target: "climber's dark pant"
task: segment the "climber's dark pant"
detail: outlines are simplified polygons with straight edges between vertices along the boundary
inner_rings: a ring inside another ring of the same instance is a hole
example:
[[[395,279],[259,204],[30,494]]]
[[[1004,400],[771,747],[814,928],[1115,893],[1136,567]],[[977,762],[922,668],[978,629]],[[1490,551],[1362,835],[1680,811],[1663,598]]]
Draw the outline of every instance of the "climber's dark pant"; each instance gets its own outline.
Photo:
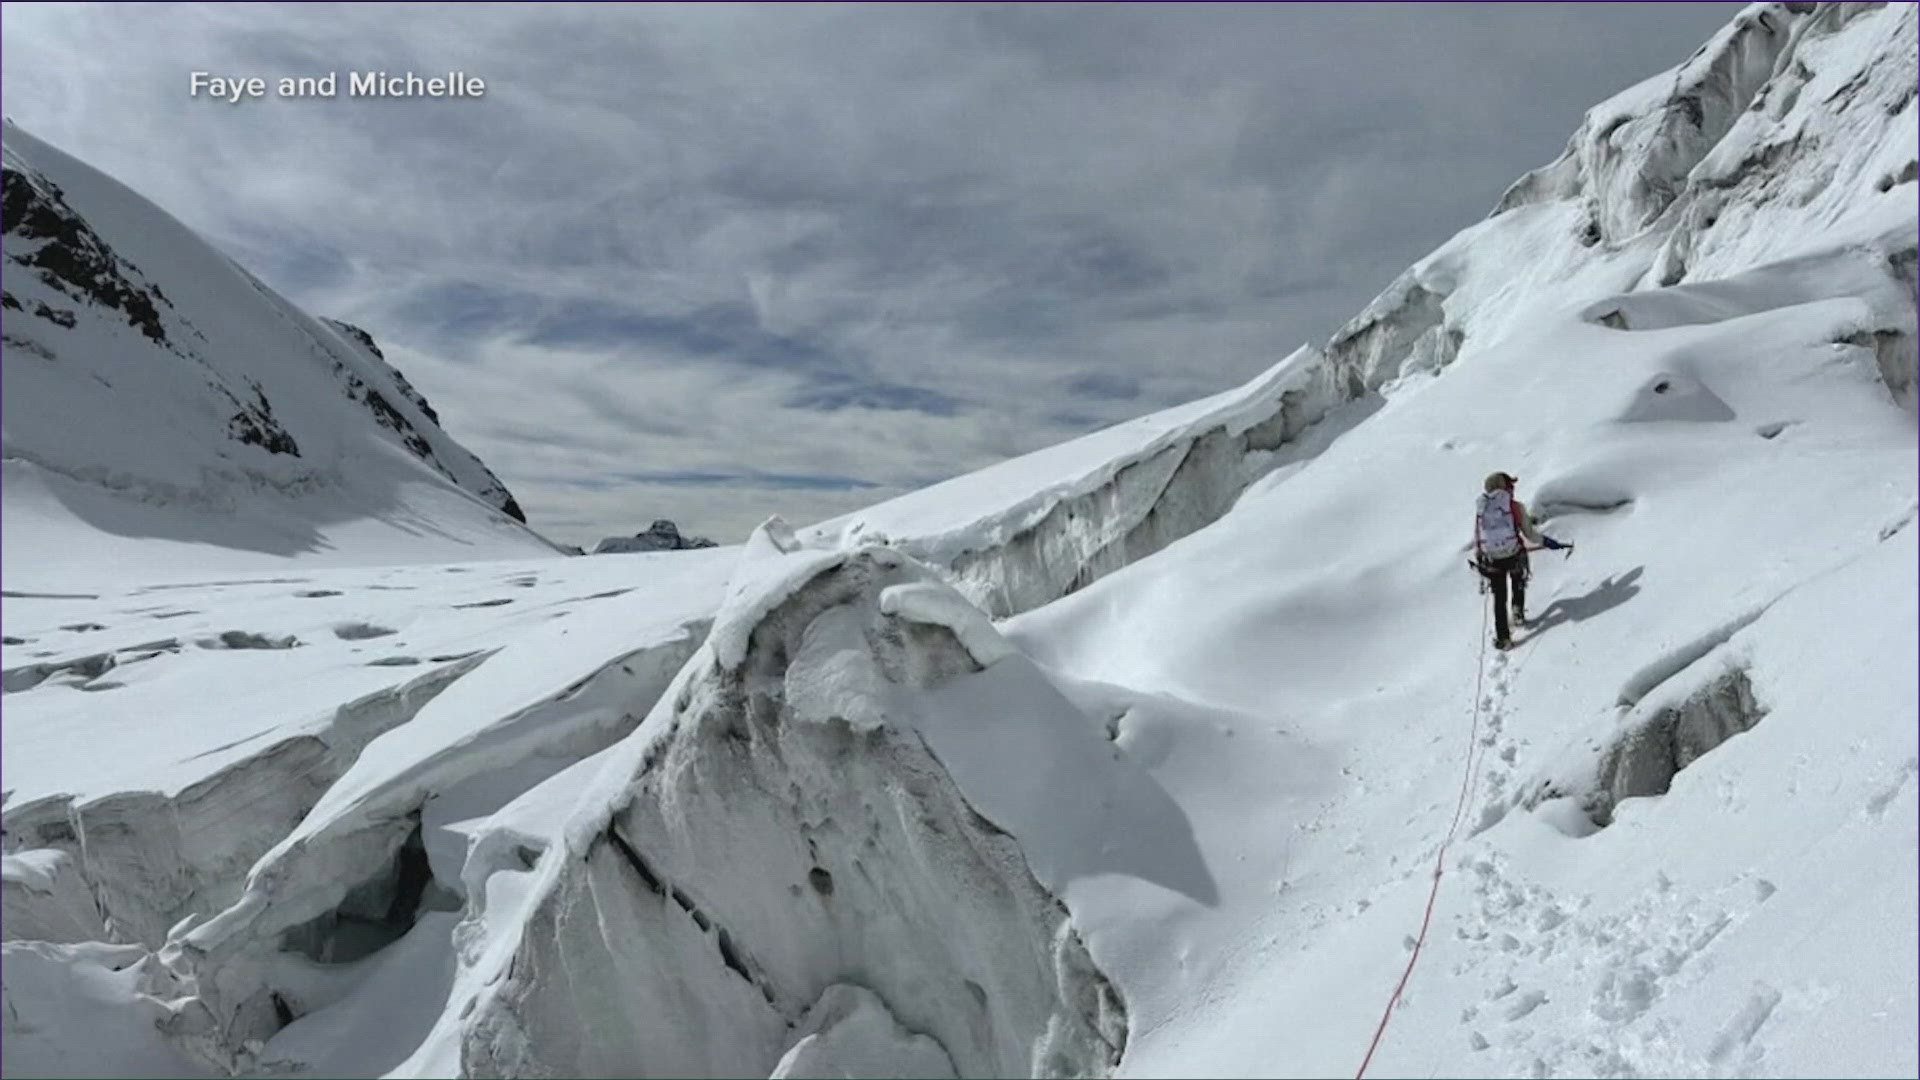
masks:
[[[1492,585],[1496,641],[1510,640],[1510,631],[1508,609],[1509,587],[1511,587],[1512,609],[1517,612],[1525,610],[1525,587],[1528,575],[1527,554],[1523,551],[1501,559],[1482,560],[1481,571]]]

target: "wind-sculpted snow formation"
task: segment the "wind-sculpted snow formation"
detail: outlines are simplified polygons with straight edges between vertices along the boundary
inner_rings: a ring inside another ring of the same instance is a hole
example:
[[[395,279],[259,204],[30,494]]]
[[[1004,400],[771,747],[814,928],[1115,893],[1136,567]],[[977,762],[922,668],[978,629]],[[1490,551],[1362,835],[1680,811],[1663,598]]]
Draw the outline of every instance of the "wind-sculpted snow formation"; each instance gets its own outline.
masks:
[[[1914,1075],[1915,824],[1914,117],[1914,6],[1754,4],[1679,67],[1594,107],[1560,160],[1516,183],[1495,212],[1420,260],[1320,349],[1303,348],[1247,385],[800,531],[769,522],[745,548],[171,581],[9,573],[5,599],[5,922],[8,1075],[199,1071],[253,1075],[1344,1075],[1355,1067],[1409,954],[1451,808],[1462,806],[1427,940],[1375,1061],[1375,1075]],[[1574,555],[1538,555],[1521,649],[1484,662],[1465,527],[1473,493],[1501,467]],[[98,259],[95,305],[135,342],[181,334],[146,275],[165,281]],[[273,393],[273,415],[305,456],[312,440]]]
[[[8,565],[43,568],[56,561],[78,566],[165,548],[171,565],[267,565],[296,556],[349,563],[535,554],[555,550],[523,527],[524,516],[506,488],[476,457],[445,434],[428,402],[390,365],[367,332],[342,322],[310,318],[142,197],[7,123],[4,132],[5,467]]]

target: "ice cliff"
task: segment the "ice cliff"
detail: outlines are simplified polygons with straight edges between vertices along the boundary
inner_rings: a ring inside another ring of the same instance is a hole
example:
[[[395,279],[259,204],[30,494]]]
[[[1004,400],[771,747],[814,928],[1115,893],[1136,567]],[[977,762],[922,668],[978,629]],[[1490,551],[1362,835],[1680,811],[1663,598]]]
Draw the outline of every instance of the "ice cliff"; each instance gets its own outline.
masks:
[[[271,1072],[282,1054],[351,1022],[334,970],[386,948],[424,950],[452,965],[415,1068],[479,1075],[766,1075],[778,1069],[922,1068],[924,1075],[1105,1075],[1126,1044],[1125,1006],[1089,953],[1057,891],[1085,862],[1061,832],[1114,756],[1106,741],[976,609],[931,571],[895,550],[789,551],[763,531],[748,546],[701,648],[613,659],[495,720],[474,724],[475,705],[501,706],[489,676],[517,680],[510,653],[490,657],[368,752],[251,872],[231,905],[174,928],[147,992],[181,1004],[168,1030],[216,1068]],[[1029,751],[1004,762],[966,731],[1001,726]],[[1051,720],[1026,719],[1006,679],[1055,701]]]
[[[1063,904],[1037,879],[1020,840],[1045,822],[988,818],[980,802],[985,781],[942,760],[925,699],[1006,659],[912,604],[888,604],[891,589],[938,589],[991,634],[982,617],[923,568],[891,550],[868,549],[846,556],[784,556],[793,566],[752,603],[723,612],[710,640],[639,732],[610,758],[563,838],[541,853],[509,979],[485,997],[463,1039],[463,1065],[471,1075],[763,1075],[797,1052],[814,1075],[837,1074],[863,1060],[888,1071],[918,1060],[934,1075],[1105,1075],[1119,1060],[1126,1038],[1125,1008],[1088,956]],[[1050,760],[1005,761],[997,785],[1033,783]],[[606,1039],[571,1039],[583,1019]],[[892,1051],[911,1038],[923,1049],[898,1057]]]

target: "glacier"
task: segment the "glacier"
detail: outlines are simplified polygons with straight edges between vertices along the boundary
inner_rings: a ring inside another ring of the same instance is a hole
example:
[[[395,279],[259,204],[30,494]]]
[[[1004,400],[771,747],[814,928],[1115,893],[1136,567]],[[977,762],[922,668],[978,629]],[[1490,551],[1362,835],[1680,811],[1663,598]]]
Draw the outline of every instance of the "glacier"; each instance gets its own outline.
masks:
[[[353,327],[309,318],[248,284],[245,326],[216,321],[193,291],[246,284],[241,272],[145,203],[8,126],[8,199],[47,178],[100,242],[112,284],[85,304],[36,274],[8,225],[8,400],[61,400],[135,350],[166,350],[197,440],[143,474],[126,441],[72,449],[9,410],[4,670],[4,1071],[11,1075],[542,1075],[989,1076],[1346,1075],[1382,1032],[1370,1075],[1914,1075],[1919,944],[1916,728],[1915,10],[1912,4],[1751,4],[1685,62],[1593,107],[1559,159],[1528,175],[1321,344],[1303,346],[1245,385],[814,525],[771,520],[740,546],[567,558],[512,519],[505,494]],[[1494,468],[1518,474],[1522,497],[1573,552],[1535,556],[1531,624],[1514,652],[1491,654],[1469,557],[1471,497]],[[266,504],[298,511],[300,537],[207,545],[176,519],[237,530]],[[267,326],[286,370],[250,372],[217,343]],[[74,486],[145,523],[100,539]]]

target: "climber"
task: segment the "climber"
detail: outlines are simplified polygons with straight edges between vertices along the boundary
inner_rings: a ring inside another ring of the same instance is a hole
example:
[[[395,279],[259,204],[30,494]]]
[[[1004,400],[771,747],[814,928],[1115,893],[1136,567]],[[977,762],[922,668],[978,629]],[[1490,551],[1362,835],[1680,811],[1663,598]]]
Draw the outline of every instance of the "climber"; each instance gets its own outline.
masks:
[[[1527,540],[1553,550],[1572,547],[1537,531],[1530,513],[1512,494],[1518,478],[1503,472],[1496,472],[1486,477],[1483,494],[1477,500],[1475,527],[1475,567],[1492,586],[1495,623],[1495,647],[1503,650],[1512,647],[1507,608],[1510,586],[1513,623],[1525,626],[1525,586],[1529,572]]]

